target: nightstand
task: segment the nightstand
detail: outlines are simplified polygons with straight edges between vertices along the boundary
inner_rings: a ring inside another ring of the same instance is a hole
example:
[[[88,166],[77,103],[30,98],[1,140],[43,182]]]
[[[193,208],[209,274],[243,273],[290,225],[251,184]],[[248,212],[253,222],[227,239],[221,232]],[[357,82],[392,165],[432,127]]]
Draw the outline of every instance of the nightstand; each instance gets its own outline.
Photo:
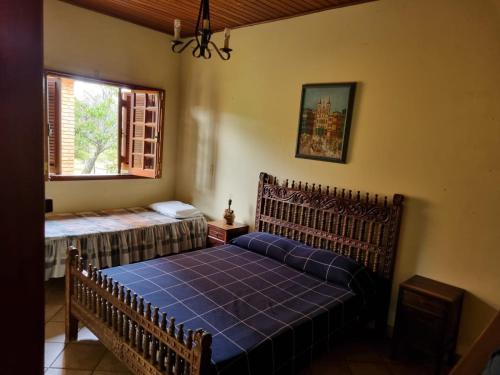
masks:
[[[234,223],[233,225],[227,225],[223,219],[218,221],[212,221],[208,222],[208,230],[207,247],[217,246],[222,245],[227,243],[234,238],[244,234],[248,233],[249,226],[245,224]]]
[[[450,363],[454,360],[458,329],[460,319],[464,290],[453,286],[417,275],[400,284],[395,326],[393,334],[392,347],[393,356],[398,356],[400,349],[412,349],[427,354],[433,358],[435,365],[435,373],[440,374],[443,360],[445,356]]]

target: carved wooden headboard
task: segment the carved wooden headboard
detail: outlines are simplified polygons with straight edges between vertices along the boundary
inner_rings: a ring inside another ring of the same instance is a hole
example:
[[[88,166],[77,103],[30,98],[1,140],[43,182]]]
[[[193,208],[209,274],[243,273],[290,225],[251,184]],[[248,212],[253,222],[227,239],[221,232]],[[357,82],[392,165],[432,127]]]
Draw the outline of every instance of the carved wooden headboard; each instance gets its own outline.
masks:
[[[390,283],[393,273],[402,210],[403,196],[396,193],[389,203],[386,196],[380,200],[376,194],[371,198],[368,192],[362,197],[359,191],[354,193],[350,190],[316,186],[293,181],[289,187],[288,179],[280,185],[276,178],[261,172],[258,190],[255,230],[276,234],[293,239],[317,248],[327,249],[352,258],[357,262],[362,264],[374,273]]]

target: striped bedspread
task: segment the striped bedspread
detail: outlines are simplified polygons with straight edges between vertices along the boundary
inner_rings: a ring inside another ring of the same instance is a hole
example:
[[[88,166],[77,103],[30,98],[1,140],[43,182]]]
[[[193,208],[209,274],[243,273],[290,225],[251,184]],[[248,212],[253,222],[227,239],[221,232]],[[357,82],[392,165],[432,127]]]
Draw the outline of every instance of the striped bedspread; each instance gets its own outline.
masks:
[[[47,216],[45,224],[45,279],[64,276],[66,255],[69,246],[76,246],[82,255],[86,255],[91,263],[97,267],[102,268],[126,264],[181,252],[187,250],[196,249],[205,247],[207,231],[207,225],[204,216],[182,220],[174,219],[143,207],[125,209],[115,209],[87,212],[56,214]]]

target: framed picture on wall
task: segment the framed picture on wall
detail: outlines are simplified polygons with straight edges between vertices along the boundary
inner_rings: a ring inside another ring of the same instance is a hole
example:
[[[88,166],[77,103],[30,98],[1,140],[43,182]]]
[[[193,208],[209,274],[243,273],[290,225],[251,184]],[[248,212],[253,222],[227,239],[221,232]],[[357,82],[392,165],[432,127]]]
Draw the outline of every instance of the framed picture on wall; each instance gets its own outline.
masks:
[[[302,86],[302,92],[296,152],[296,157],[320,160],[341,163],[345,163],[353,108],[356,82],[343,83],[307,84]]]

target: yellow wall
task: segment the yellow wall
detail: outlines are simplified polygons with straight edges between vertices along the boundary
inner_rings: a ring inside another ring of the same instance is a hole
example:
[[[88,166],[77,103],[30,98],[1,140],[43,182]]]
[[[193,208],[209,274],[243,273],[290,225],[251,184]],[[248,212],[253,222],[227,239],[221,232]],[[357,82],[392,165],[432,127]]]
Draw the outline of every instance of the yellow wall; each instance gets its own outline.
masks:
[[[45,67],[57,70],[164,89],[166,93],[164,134],[165,134],[162,178],[158,180],[129,180],[66,182],[46,182],[46,196],[54,199],[55,211],[60,212],[143,205],[156,201],[172,198],[174,190],[175,162],[175,144],[178,114],[179,56],[171,54],[168,35],[54,0],[44,0],[44,53]]]
[[[460,339],[461,350],[477,335],[500,304],[500,171],[500,0],[438,0],[383,0],[262,25],[234,30],[231,41],[234,52],[231,61],[198,61],[185,53],[181,62],[182,77],[176,197],[193,202],[209,215],[221,217],[227,198],[232,195],[237,221],[253,222],[258,172],[265,171],[278,176],[386,194],[401,193],[407,197],[395,276],[395,285],[416,272],[467,289]],[[294,158],[302,83],[358,81],[347,165]],[[389,317],[394,318],[394,303]]]

